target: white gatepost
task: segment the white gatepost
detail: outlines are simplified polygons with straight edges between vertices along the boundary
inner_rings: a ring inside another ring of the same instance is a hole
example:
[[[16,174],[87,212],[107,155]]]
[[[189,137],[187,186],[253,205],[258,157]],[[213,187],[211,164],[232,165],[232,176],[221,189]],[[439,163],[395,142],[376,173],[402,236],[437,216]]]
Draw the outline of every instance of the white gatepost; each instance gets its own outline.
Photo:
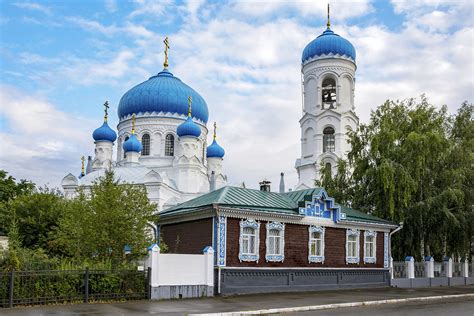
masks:
[[[159,273],[158,266],[160,251],[160,247],[155,243],[148,247],[148,252],[147,267],[151,267],[150,286],[153,287],[158,287],[159,285]]]
[[[453,267],[452,260],[450,257],[444,257],[443,260],[444,268],[446,275],[446,277],[451,278],[452,278],[453,271]]]
[[[390,257],[390,263],[389,268],[390,266],[390,271],[391,279],[394,279],[394,272],[393,261],[394,263],[393,257]]]
[[[425,277],[430,278],[434,278],[434,258],[431,256],[426,256],[424,260],[425,273]]]
[[[203,253],[205,256],[205,275],[206,285],[212,287],[214,286],[214,251],[212,247],[208,246],[203,249]]]
[[[462,276],[466,278],[469,277],[469,261],[466,259],[464,259],[464,261],[462,265]]]
[[[408,279],[414,279],[415,277],[414,256],[408,256],[405,258],[405,262],[406,274]]]

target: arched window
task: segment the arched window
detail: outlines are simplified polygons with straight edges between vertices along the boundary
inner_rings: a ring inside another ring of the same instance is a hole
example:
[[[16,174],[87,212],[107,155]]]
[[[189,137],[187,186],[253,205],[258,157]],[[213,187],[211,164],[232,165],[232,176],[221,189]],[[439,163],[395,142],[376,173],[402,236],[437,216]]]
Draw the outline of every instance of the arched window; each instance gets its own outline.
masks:
[[[174,156],[174,136],[171,134],[167,134],[165,140],[165,156]]]
[[[148,134],[144,134],[142,137],[142,142],[141,140],[142,146],[142,150],[141,155],[144,156],[149,156],[150,154],[150,135]]]
[[[323,152],[334,152],[335,150],[335,132],[334,128],[330,127],[326,127],[323,131]]]
[[[332,167],[331,163],[327,162],[325,165],[326,170],[328,171],[330,176],[332,176]]]
[[[125,143],[129,138],[129,136],[126,136],[123,143]],[[126,153],[124,149],[123,156],[124,160],[126,157]]]
[[[327,78],[323,80],[322,87],[322,107],[323,109],[328,108],[332,108],[332,109],[336,108],[336,84],[334,79],[332,78]]]

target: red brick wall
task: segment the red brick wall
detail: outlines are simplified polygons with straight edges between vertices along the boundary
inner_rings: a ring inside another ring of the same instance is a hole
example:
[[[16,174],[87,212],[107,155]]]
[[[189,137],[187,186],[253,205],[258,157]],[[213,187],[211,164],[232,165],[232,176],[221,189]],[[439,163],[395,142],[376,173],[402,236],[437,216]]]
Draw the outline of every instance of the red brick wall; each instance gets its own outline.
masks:
[[[284,250],[285,258],[283,263],[279,262],[266,262],[265,258],[266,248],[266,222],[260,222],[259,259],[259,263],[251,262],[240,262],[238,256],[239,253],[240,219],[234,218],[227,218],[227,234],[226,265],[237,267],[360,267],[383,268],[383,245],[384,237],[383,232],[378,232],[376,240],[376,264],[363,264],[364,239],[363,236],[364,230],[360,234],[360,264],[345,264],[346,229],[331,228],[327,227],[325,230],[325,263],[308,263],[308,245],[309,237],[308,226],[304,225],[289,224],[285,224],[285,246]]]
[[[166,225],[162,225],[160,228],[162,239],[168,247],[168,253],[194,254],[202,254],[203,249],[207,246],[212,246],[212,233],[213,227],[212,222],[212,218],[207,218],[205,219]]]

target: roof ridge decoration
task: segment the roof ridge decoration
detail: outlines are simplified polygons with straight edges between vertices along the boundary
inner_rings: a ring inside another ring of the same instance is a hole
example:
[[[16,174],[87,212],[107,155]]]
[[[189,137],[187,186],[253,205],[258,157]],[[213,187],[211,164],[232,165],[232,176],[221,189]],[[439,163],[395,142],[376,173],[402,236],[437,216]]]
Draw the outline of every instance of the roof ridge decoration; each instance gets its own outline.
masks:
[[[303,200],[304,206],[299,208],[299,214],[302,215],[330,219],[337,223],[340,220],[346,218],[346,214],[341,211],[341,207],[335,203],[334,198],[330,197],[327,193],[323,187],[318,193],[312,194],[309,201],[306,200],[306,195]]]

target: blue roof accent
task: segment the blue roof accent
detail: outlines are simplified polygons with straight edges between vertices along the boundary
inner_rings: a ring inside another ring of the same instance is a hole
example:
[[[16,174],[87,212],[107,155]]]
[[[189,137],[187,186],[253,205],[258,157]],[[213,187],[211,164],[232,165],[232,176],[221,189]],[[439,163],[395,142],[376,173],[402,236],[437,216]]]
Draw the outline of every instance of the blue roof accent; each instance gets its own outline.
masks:
[[[125,152],[141,152],[142,148],[142,144],[141,143],[137,138],[135,134],[134,135],[133,133],[125,143],[124,141],[123,148]]]
[[[115,131],[110,128],[107,123],[108,122],[104,122],[103,125],[95,130],[94,131],[92,136],[95,141],[108,141],[113,142],[117,139],[117,135]]]
[[[207,147],[207,158],[212,158],[216,157],[219,158],[223,158],[225,154],[225,150],[219,145],[217,143],[215,139],[214,139],[211,145]]]
[[[190,95],[193,101],[193,117],[207,123],[209,114],[207,105],[204,99],[194,90],[179,79],[166,69],[151,77],[146,81],[134,87],[124,94],[121,99],[118,108],[118,115],[119,119],[134,114],[158,112],[187,115],[188,111],[188,107],[187,100]]]
[[[197,124],[193,122],[192,117],[188,116],[187,120],[181,124],[177,127],[177,135],[181,137],[184,136],[190,136],[199,137],[201,133],[201,129],[200,128]]]
[[[356,52],[354,46],[347,40],[335,33],[328,27],[324,32],[315,39],[308,44],[303,51],[302,58],[302,63],[312,58],[330,54],[343,56],[350,59],[355,63],[356,57]]]

